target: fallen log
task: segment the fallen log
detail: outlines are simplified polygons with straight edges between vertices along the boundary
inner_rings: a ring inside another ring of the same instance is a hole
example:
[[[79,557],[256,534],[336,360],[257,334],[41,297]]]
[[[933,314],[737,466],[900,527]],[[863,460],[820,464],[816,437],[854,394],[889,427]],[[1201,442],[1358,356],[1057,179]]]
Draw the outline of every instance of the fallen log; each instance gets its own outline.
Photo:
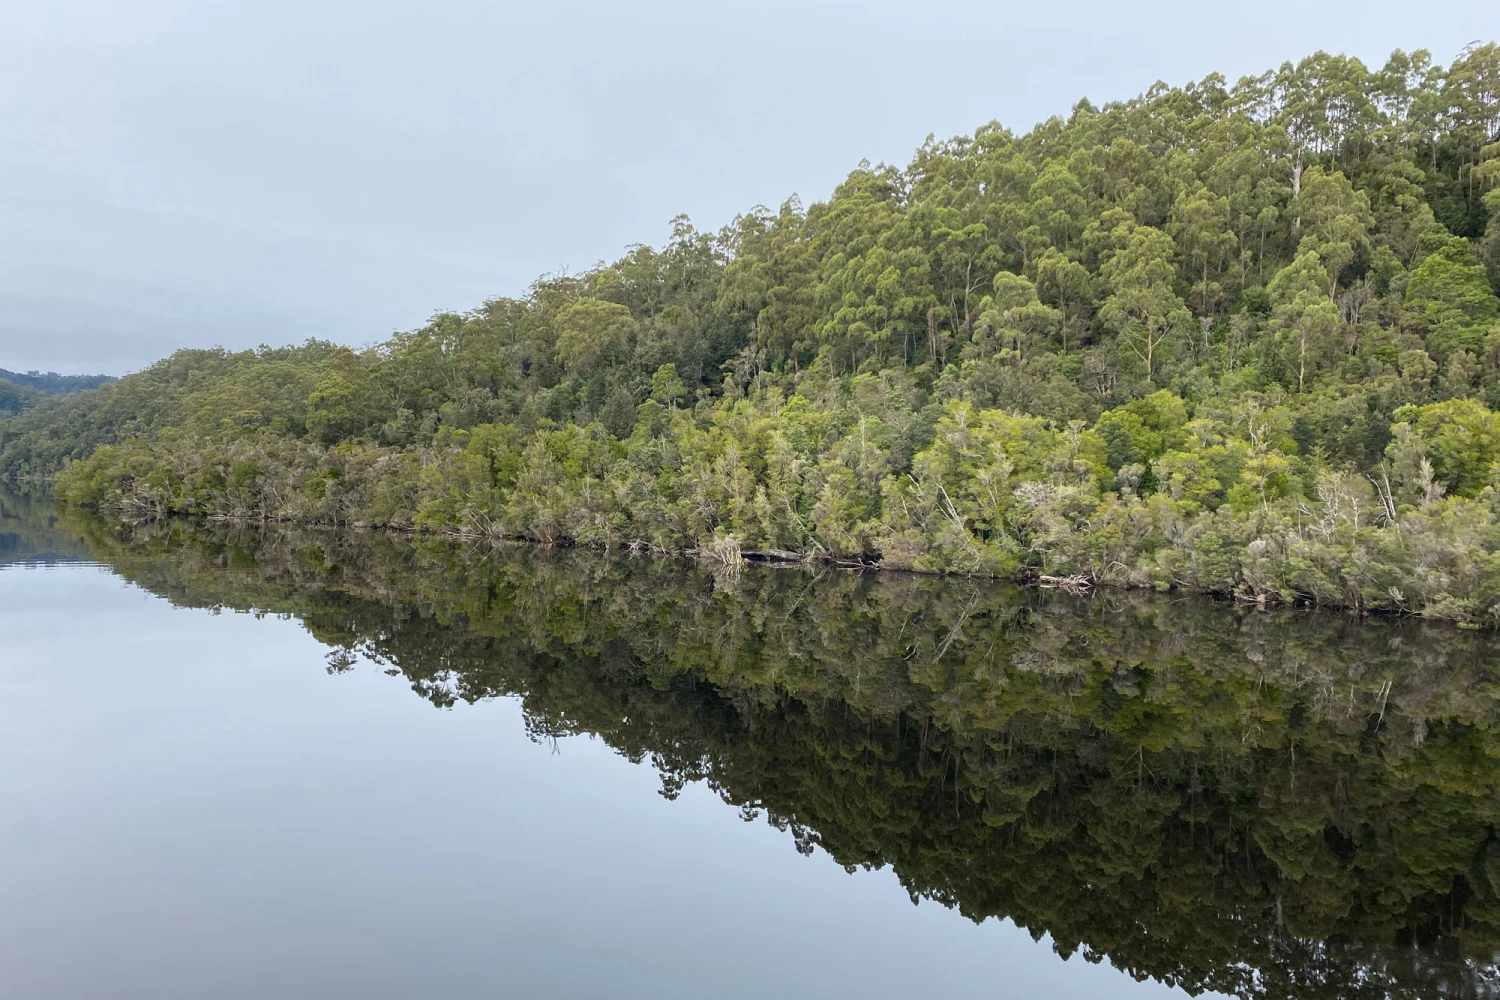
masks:
[[[767,550],[743,550],[740,555],[747,560],[762,562],[786,562],[791,563],[804,561],[805,557],[798,553],[786,550],[769,549]]]

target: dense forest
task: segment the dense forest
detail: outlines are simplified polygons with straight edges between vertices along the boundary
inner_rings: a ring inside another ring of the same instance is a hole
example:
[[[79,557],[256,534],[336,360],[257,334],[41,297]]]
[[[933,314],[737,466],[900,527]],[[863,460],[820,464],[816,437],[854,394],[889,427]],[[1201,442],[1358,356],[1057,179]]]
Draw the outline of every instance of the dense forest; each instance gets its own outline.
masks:
[[[0,379],[48,395],[61,395],[96,388],[117,379],[106,375],[64,375],[54,372],[42,372],[34,370],[23,373],[0,369]]]
[[[1086,101],[1020,135],[992,123],[965,137],[926,141],[906,168],[860,165],[826,202],[749,211],[715,234],[678,219],[665,247],[640,246],[583,274],[545,276],[518,298],[499,298],[358,352],[326,342],[240,352],[186,350],[101,389],[43,401],[0,423],[0,476],[51,478],[66,502],[149,517],[175,513],[357,524],[655,550],[698,550],[729,561],[754,551],[909,569],[1203,591],[1500,622],[1500,127],[1500,44],[1472,44],[1445,67],[1424,51],[1394,53],[1380,69],[1326,52],[1232,84],[1218,75],[1100,107]]]
[[[15,415],[35,405],[45,395],[31,387],[18,384],[0,376],[0,415]]]
[[[974,921],[1005,916],[1071,954],[1185,987],[1257,999],[1495,997],[1494,955],[1500,945],[1500,805],[1491,777],[1500,754],[1500,655],[1487,635],[1424,622],[1228,609],[1214,602],[1111,590],[1091,599],[985,581],[911,575],[708,565],[663,557],[612,558],[517,545],[178,518],[126,527],[71,509],[41,537],[66,536],[127,579],[180,605],[294,616],[329,647],[328,670],[338,673],[372,660],[440,707],[504,695],[521,698],[530,732],[540,741],[593,733],[627,757],[656,767],[666,796],[704,781],[730,806],[785,830],[804,854],[822,853],[851,870],[889,867],[913,897],[956,908]],[[14,516],[45,521],[45,508],[18,506]]]
[[[0,368],[0,417],[16,415],[36,404],[48,395],[62,395],[96,388],[114,380],[111,376],[66,376],[51,372],[31,371],[23,374]]]

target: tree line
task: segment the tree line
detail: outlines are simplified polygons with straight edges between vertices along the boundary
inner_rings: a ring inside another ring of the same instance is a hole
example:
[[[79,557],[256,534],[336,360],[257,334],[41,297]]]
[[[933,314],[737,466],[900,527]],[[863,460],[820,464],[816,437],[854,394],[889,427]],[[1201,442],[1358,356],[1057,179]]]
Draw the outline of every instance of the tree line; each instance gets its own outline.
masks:
[[[95,388],[115,380],[110,376],[72,376],[49,372],[32,371],[20,373],[0,368],[0,417],[8,415],[14,416],[42,401],[46,396],[67,394]]]
[[[1483,621],[1500,620],[1500,167],[1500,45],[1473,44],[1445,67],[1424,51],[1394,53],[1380,69],[1324,52],[1231,85],[1219,75],[1098,107],[1087,101],[1021,135],[992,122],[969,136],[925,142],[905,169],[861,164],[826,202],[754,209],[714,234],[675,219],[670,240],[577,275],[547,275],[520,297],[499,298],[359,352],[325,342],[241,352],[184,351],[110,386],[39,404],[0,424],[0,475],[58,478],[68,502],[152,516],[176,513],[292,519],[710,553],[728,560],[747,550],[933,572],[1046,575],[1096,583],[1183,588]]]

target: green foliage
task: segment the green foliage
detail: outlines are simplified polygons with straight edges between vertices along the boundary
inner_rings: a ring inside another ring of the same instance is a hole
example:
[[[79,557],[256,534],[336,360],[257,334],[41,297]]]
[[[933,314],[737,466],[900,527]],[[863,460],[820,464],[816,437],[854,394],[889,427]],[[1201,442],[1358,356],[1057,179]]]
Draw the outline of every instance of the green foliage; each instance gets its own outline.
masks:
[[[1490,426],[1500,405],[1500,306],[1491,287],[1497,235],[1496,45],[1475,45],[1444,68],[1423,52],[1395,53],[1382,69],[1324,52],[1229,86],[1218,76],[1099,107],[1086,102],[1020,136],[990,123],[969,136],[926,142],[906,168],[862,164],[822,203],[753,209],[713,235],[676,218],[668,241],[581,274],[543,277],[523,295],[448,314],[360,353],[322,343],[249,352],[185,351],[109,386],[35,404],[0,420],[0,476],[59,480],[72,502],[139,513],[298,519],[663,549],[776,550],[818,560],[958,573],[1074,576],[1097,583],[1188,588],[1491,621],[1500,611],[1492,582],[1497,478]]]
[[[651,399],[662,405],[671,406],[682,400],[687,391],[677,372],[675,364],[669,363],[662,366],[653,374],[651,382]]]
[[[355,380],[335,370],[319,380],[307,399],[306,424],[309,436],[327,443],[333,443],[343,439],[359,435],[379,419],[385,411],[382,400],[376,393],[371,391],[374,387]]]
[[[107,383],[116,381],[115,377],[103,375],[63,375],[53,372],[45,372],[33,371],[22,373],[0,369],[0,381],[8,382],[13,385],[28,388],[45,395],[62,395],[96,388]]]
[[[1147,379],[1154,377],[1158,356],[1171,336],[1185,329],[1191,318],[1182,300],[1173,289],[1176,270],[1171,261],[1176,251],[1171,236],[1149,226],[1131,227],[1121,226],[1115,230],[1116,235],[1129,227],[1130,233],[1102,265],[1100,275],[1114,291],[1099,310],[1100,323],[1114,331],[1144,365]]]
[[[12,382],[0,376],[0,416],[9,415],[16,415],[36,404],[42,397],[42,393],[28,386]]]
[[[14,420],[0,421],[0,478],[39,477],[54,473],[66,460],[87,455],[97,446],[176,429],[186,431],[204,440],[240,437],[265,427],[291,436],[306,433],[307,399],[323,376],[351,353],[326,342],[311,341],[300,347],[239,352],[182,350],[145,370],[98,388],[43,400]]]
[[[1500,461],[1500,417],[1472,399],[1456,399],[1422,407],[1418,412],[1415,429],[1426,449],[1437,477],[1452,493],[1467,497],[1476,496],[1493,482],[1496,463]]]
[[[580,370],[602,360],[607,360],[623,348],[633,326],[630,310],[619,303],[583,298],[569,303],[556,314],[556,353],[569,369]]]
[[[1482,264],[1473,258],[1468,240],[1453,237],[1427,255],[1413,272],[1407,287],[1405,304],[1425,327],[1425,336],[1433,354],[1441,358],[1460,350],[1477,351],[1482,345],[1486,329],[1500,319],[1500,303],[1491,287]]]
[[[1183,400],[1168,390],[1159,391],[1103,414],[1093,429],[1106,444],[1109,468],[1117,471],[1126,465],[1150,463],[1170,450],[1185,447],[1188,439],[1184,429],[1187,422],[1187,415]]]

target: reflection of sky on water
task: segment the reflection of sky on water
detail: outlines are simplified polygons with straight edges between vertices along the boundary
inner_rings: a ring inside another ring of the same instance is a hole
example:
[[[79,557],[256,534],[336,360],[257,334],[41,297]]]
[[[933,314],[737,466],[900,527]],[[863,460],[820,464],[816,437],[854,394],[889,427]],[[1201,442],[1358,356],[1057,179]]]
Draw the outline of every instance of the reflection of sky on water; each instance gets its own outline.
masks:
[[[571,737],[554,748],[527,740],[518,704],[501,699],[441,712],[374,668],[329,677],[323,648],[293,621],[175,609],[101,570],[75,568],[0,573],[0,899],[0,960],[11,995],[31,997],[453,997],[532,996],[1109,997],[1184,995],[1075,958],[1066,962],[1008,922],[977,925],[931,902],[914,907],[890,870],[850,875],[824,857],[801,858],[787,834],[740,817],[701,786],[667,802],[652,768],[630,764],[598,740]]]

